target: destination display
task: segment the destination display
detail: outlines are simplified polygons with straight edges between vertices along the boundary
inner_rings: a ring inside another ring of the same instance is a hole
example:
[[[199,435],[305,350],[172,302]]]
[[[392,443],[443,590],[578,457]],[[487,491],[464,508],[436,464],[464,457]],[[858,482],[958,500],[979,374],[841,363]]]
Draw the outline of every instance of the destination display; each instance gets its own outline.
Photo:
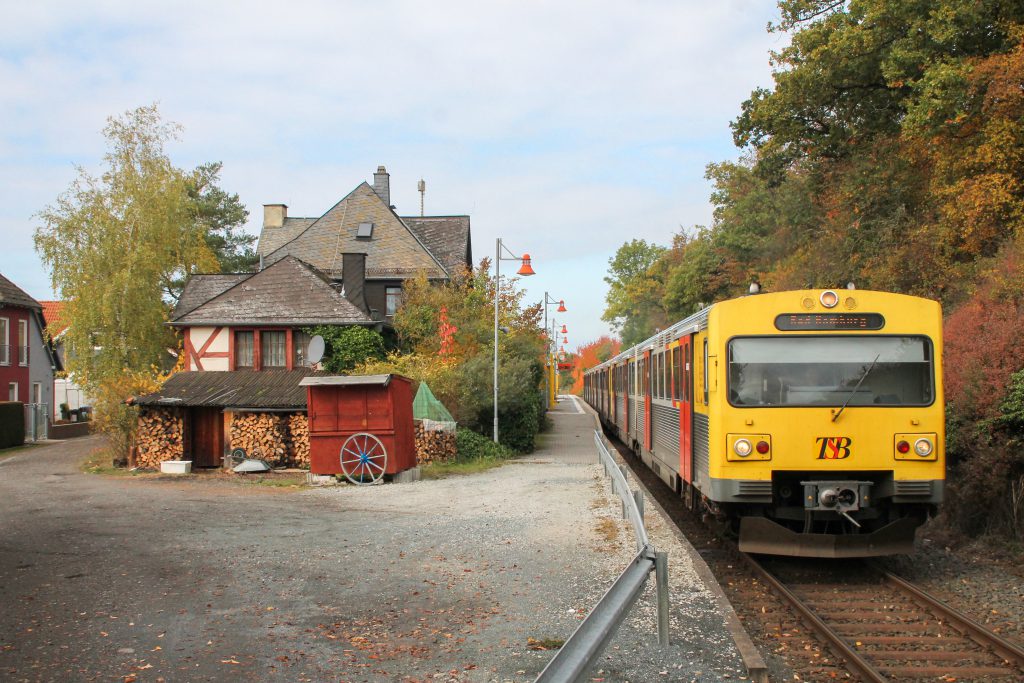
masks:
[[[798,313],[778,315],[775,320],[776,329],[783,331],[826,330],[879,330],[883,328],[885,323],[884,318],[881,314],[871,313],[850,314],[846,313],[818,313],[814,314]]]

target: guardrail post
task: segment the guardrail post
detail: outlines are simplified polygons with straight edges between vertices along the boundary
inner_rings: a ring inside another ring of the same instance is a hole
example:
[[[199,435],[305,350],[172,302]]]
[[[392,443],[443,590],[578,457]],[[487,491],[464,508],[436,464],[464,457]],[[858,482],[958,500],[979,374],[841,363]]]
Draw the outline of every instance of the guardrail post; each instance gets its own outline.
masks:
[[[643,494],[641,490],[633,491],[633,496],[636,506],[638,510],[641,521],[643,521],[645,512],[644,509],[644,501]]]
[[[657,595],[658,615],[659,644],[664,647],[669,645],[669,608],[667,552],[655,552],[655,568]]]

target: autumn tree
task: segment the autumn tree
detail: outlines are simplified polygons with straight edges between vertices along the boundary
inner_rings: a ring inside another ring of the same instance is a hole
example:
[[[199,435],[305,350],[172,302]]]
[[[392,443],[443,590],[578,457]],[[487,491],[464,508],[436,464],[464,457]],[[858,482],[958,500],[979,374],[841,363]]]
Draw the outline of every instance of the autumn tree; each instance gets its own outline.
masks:
[[[541,304],[525,304],[525,291],[518,286],[516,278],[502,278],[499,288],[490,270],[491,261],[485,258],[477,269],[455,274],[449,283],[431,283],[424,276],[407,281],[402,292],[404,300],[393,319],[402,348],[381,361],[364,364],[358,370],[366,372],[396,372],[428,383],[432,391],[461,425],[488,436],[492,434],[493,402],[494,296],[498,296],[499,324],[503,331],[499,336],[499,436],[501,443],[521,452],[531,451],[544,419],[542,384],[544,343],[540,328]]]
[[[655,326],[664,323],[665,315],[659,303],[664,281],[656,267],[660,256],[665,252],[665,248],[656,244],[650,244],[641,239],[634,239],[622,245],[609,261],[608,275],[603,279],[610,286],[606,297],[606,308],[602,318],[618,331],[628,346],[649,336]]]
[[[125,387],[146,384],[138,375],[156,376],[168,357],[168,350],[180,345],[166,324],[171,306],[166,294],[180,281],[197,270],[218,271],[218,260],[208,240],[211,224],[199,218],[204,211],[197,208],[197,198],[210,197],[210,186],[197,190],[200,176],[210,183],[217,177],[214,165],[190,174],[173,166],[164,147],[180,133],[180,126],[163,121],[155,104],[109,118],[103,132],[108,147],[99,176],[79,167],[77,177],[55,202],[37,214],[43,224],[35,232],[35,246],[50,272],[53,289],[65,303],[64,316],[67,323],[68,369],[93,396],[108,397],[110,405],[98,406],[98,411],[115,412],[115,403],[127,397]],[[120,420],[118,430],[131,421]]]
[[[586,371],[608,360],[618,354],[622,347],[622,343],[618,340],[604,335],[593,341],[578,347],[570,360],[573,366],[571,371],[572,383],[569,392],[582,396],[583,388],[583,376]]]

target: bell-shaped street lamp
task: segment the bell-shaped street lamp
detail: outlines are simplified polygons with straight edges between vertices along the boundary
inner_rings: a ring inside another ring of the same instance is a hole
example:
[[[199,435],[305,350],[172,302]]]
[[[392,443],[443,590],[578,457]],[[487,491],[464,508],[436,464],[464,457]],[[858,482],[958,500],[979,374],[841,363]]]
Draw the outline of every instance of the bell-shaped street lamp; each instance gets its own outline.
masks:
[[[501,238],[497,238],[496,243],[495,273],[494,314],[494,350],[493,373],[493,439],[496,444],[499,438],[498,399],[498,384],[499,364],[498,345],[499,323],[500,277],[500,261],[505,260],[513,260],[522,262],[517,274],[523,276],[533,276],[535,272],[532,267],[530,255],[525,253],[520,257],[516,255],[503,245]]]

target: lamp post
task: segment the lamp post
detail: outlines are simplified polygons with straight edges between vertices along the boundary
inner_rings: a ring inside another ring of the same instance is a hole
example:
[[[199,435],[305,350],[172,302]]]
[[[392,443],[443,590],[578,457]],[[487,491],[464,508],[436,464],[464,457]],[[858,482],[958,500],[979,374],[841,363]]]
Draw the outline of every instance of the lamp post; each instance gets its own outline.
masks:
[[[522,264],[516,274],[523,276],[535,275],[529,254],[524,253],[521,257],[515,255],[508,248],[503,245],[501,238],[496,238],[495,274],[494,313],[494,341],[493,384],[493,441],[497,444],[499,439],[498,394],[499,357],[498,352],[499,318],[500,280],[500,260],[506,260],[520,261]],[[503,250],[509,256],[503,256]]]
[[[551,344],[552,338],[548,336],[545,357],[547,368],[545,374],[545,400],[546,408],[550,408],[551,383],[553,356],[551,349]],[[544,291],[544,330],[546,337],[548,333],[548,306],[558,304],[557,312],[561,313],[567,311],[563,300],[555,300],[549,296],[549,292]]]

